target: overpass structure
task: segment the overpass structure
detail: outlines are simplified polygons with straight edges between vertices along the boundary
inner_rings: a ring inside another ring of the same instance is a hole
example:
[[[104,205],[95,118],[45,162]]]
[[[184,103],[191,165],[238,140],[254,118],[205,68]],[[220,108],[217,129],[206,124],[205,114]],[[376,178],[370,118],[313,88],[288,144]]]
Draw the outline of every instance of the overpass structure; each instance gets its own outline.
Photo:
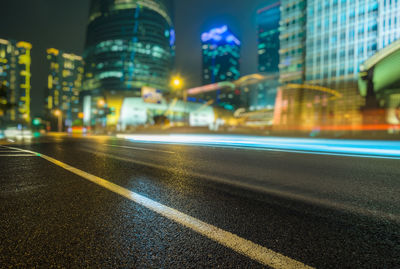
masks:
[[[366,98],[366,104],[364,108],[365,111],[370,111],[371,117],[377,116],[378,111],[383,111],[386,122],[390,124],[400,124],[400,43],[400,39],[381,50],[371,57],[361,65],[358,84],[361,95]]]

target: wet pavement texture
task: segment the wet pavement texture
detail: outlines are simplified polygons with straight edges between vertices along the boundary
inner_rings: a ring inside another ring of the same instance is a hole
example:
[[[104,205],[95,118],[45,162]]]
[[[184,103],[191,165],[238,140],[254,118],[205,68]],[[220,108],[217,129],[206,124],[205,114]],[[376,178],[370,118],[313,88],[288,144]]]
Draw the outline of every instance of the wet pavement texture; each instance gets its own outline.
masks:
[[[228,148],[135,143],[111,138],[91,139],[84,138],[52,137],[9,146],[35,151],[102,178],[184,213],[308,265],[319,268],[400,268],[400,171],[399,160],[317,155]],[[3,267],[67,267],[138,268],[257,268],[263,266],[252,260],[162,216],[63,169],[39,157],[25,156],[2,156],[4,148],[0,150],[0,243],[0,260]]]

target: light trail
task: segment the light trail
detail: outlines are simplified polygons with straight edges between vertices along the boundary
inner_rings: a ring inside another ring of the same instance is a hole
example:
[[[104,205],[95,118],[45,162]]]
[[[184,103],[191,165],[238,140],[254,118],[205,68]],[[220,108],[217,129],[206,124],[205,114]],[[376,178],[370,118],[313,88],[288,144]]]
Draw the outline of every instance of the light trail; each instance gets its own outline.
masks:
[[[133,147],[125,146],[115,145],[107,144],[103,144],[106,146],[120,148],[129,149],[145,151],[158,152],[170,154],[175,154],[175,152],[170,151],[160,150],[145,148]]]
[[[355,157],[387,158],[394,159],[400,159],[400,142],[390,141],[354,140],[324,139],[294,138],[261,137],[226,135],[177,135],[118,135],[117,137],[129,140],[133,142],[150,143],[179,144],[204,146],[237,147],[249,149],[282,151],[315,154],[348,156]]]

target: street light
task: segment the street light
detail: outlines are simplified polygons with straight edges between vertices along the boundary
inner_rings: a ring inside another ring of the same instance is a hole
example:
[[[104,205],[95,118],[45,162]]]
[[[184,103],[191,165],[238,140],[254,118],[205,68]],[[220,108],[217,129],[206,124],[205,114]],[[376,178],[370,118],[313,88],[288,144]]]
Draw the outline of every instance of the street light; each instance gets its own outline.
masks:
[[[103,99],[99,99],[97,103],[99,107],[104,107],[105,105],[105,100]]]
[[[186,101],[186,91],[183,91],[182,90],[184,82],[183,84],[183,82],[182,78],[178,77],[180,76],[175,76],[174,78],[173,76],[171,83],[173,88],[178,91],[181,91],[183,92],[182,93],[183,100]]]
[[[184,85],[183,79],[178,76],[174,76],[176,77],[173,77],[171,83],[173,88],[176,90],[181,92],[183,101],[184,101],[184,120],[185,122],[185,117],[187,102],[187,91],[185,90],[183,90],[183,83]]]
[[[183,84],[182,79],[178,77],[174,77],[176,78],[173,78],[172,83],[175,89],[176,88],[181,88],[182,84]]]
[[[62,114],[63,114],[61,110],[58,109],[54,111],[54,115],[58,117],[58,132],[62,132]]]

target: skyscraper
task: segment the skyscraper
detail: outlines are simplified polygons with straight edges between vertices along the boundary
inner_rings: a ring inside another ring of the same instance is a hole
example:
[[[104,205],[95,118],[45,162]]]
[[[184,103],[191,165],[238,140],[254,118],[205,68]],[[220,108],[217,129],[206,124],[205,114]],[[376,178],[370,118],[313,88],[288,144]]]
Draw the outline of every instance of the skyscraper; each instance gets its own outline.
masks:
[[[304,82],[305,76],[305,58],[306,52],[305,48],[306,34],[306,14],[307,0],[281,0],[281,4],[280,37],[280,47],[279,54],[280,58],[279,71],[279,79],[282,84],[277,94],[277,102],[284,104],[277,107],[282,107],[281,115],[278,122],[277,119],[274,124],[277,126],[282,125],[297,125],[301,120],[301,103],[303,102],[304,90],[301,86]],[[278,98],[282,98],[281,102]]]
[[[281,29],[280,36],[280,63],[279,67],[280,73],[280,80],[284,83],[303,83],[305,72],[305,51],[306,29],[306,14],[307,0],[281,0],[281,20],[280,25]]]
[[[221,27],[212,29],[210,31],[203,33],[201,37],[202,43],[203,85],[225,81],[230,81],[237,80],[240,76],[240,46],[241,44],[237,37],[227,28],[229,27],[225,25]]]
[[[297,82],[306,83],[301,87],[305,90],[288,91],[281,93],[284,106],[293,119],[286,122],[301,122],[303,126],[334,125],[354,126],[362,123],[361,107],[365,104],[358,91],[357,80],[361,64],[375,53],[400,37],[399,21],[400,17],[400,1],[374,0],[308,0],[303,2],[287,0],[282,2],[281,65],[281,80],[293,84],[293,76],[302,74]],[[290,67],[295,55],[301,56],[299,52],[303,52],[303,61],[299,57],[296,65]],[[300,35],[305,42],[297,42]],[[297,68],[300,73],[289,71]],[[302,12],[298,13],[300,4]],[[289,88],[295,88],[292,84]]]
[[[354,81],[359,68],[360,64],[377,51],[378,23],[378,5],[377,1],[364,0],[344,1],[335,1],[333,2],[326,0],[321,1],[309,0],[307,10],[307,36],[306,77],[307,81],[320,84],[331,84],[339,79],[342,81],[349,80]]]
[[[313,121],[337,125],[361,124],[362,120],[359,108],[363,105],[363,100],[358,92],[357,83],[358,74],[360,65],[378,50],[378,17],[379,3],[375,0],[333,1],[323,0],[324,1],[309,0],[307,5],[306,78],[308,84],[322,85],[339,91],[344,97],[325,104],[325,108],[320,109],[320,118]],[[309,106],[314,108],[322,106],[320,102],[315,103],[313,94],[309,93],[306,99]],[[310,119],[311,114],[306,118]]]
[[[31,74],[31,53],[32,45],[27,42],[0,39],[0,85],[6,92],[6,99],[1,101],[11,109],[1,112],[6,114],[2,116],[7,123],[16,123],[29,124],[31,119],[30,106]]]
[[[84,98],[85,122],[91,125],[100,120],[103,126],[118,128],[120,113],[123,101],[127,97],[141,97],[141,88],[146,87],[154,88],[161,92],[168,91],[174,56],[175,42],[175,34],[172,15],[172,4],[170,0],[91,0],[90,15],[84,54],[85,72],[83,87],[84,91]],[[113,113],[98,120],[97,103],[105,101],[105,109],[112,109]]]
[[[49,65],[48,84],[47,109],[49,117],[56,111],[60,111],[62,113],[64,125],[71,128],[74,121],[78,119],[78,115],[81,111],[79,100],[79,96],[82,86],[83,70],[84,72],[82,57],[72,54],[68,54],[53,48],[47,49],[47,60]]]
[[[378,16],[378,29],[379,35],[378,46],[378,50],[382,49],[400,38],[400,0],[378,0],[379,5]]]
[[[163,91],[168,89],[173,60],[175,36],[172,20],[170,6],[167,0],[91,0],[90,14],[84,58],[86,64],[84,90],[124,91],[134,96],[140,96],[140,89],[144,86],[153,87]]]
[[[258,39],[258,71],[260,72],[275,73],[279,72],[279,53],[280,43],[279,39],[280,31],[279,33],[280,21],[280,2],[278,1],[261,9],[257,11]]]

